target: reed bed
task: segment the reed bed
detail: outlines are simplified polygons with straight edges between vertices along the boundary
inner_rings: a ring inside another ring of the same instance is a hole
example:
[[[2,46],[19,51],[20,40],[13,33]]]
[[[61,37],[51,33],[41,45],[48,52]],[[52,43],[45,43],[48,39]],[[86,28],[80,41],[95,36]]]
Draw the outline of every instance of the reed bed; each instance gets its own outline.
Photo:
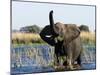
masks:
[[[18,32],[16,33],[12,33],[12,43],[16,43],[20,44],[21,43],[25,44],[32,43],[40,43],[44,41],[40,38],[39,34],[33,33],[24,33]]]
[[[95,32],[86,32],[82,31],[80,37],[81,35],[82,42],[86,44],[93,43],[91,44],[95,44],[96,40],[95,39]]]
[[[12,44],[23,44],[36,43],[46,43],[40,38],[39,34],[33,33],[29,33],[15,32],[17,33],[12,33]],[[87,44],[90,43],[94,43],[95,45],[95,33],[93,32],[83,32],[82,30],[80,37],[81,35],[82,42],[86,44],[87,42]]]

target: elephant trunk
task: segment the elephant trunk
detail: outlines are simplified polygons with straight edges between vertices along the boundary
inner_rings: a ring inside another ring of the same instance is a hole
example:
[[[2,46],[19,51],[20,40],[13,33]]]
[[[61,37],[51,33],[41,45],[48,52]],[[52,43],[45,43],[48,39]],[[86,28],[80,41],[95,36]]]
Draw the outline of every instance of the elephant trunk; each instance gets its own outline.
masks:
[[[53,15],[53,10],[51,10],[49,14],[49,18],[51,31],[52,35],[58,36],[59,35],[55,32],[54,28],[54,24]]]

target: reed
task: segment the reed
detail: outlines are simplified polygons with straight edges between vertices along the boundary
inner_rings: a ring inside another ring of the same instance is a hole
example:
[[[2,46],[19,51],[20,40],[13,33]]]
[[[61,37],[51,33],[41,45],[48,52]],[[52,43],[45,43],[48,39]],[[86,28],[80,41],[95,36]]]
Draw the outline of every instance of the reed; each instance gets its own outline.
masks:
[[[40,43],[44,41],[40,38],[39,34],[33,33],[24,33],[18,32],[16,33],[12,33],[12,43],[18,43],[16,44],[24,43],[22,44],[35,43]]]
[[[40,38],[39,34],[33,33],[27,33],[15,32],[17,33],[12,33],[12,44],[23,44],[36,43],[46,43]],[[93,32],[81,32],[81,35],[80,35],[83,43],[88,43],[86,44],[91,43],[95,43],[95,33]]]
[[[81,32],[81,35],[80,35],[83,43],[87,44],[91,43],[95,44],[95,33],[93,32]]]

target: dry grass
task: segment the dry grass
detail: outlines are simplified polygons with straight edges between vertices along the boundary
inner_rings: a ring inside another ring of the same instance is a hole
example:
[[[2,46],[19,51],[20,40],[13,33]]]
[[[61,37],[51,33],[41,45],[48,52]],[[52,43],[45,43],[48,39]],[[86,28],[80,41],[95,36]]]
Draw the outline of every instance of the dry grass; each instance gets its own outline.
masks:
[[[18,38],[20,41],[22,39],[27,40],[32,39],[37,40],[41,37],[37,34],[29,33],[21,33],[17,32],[19,33],[12,33],[12,39],[14,39]]]
[[[21,43],[25,44],[28,43],[43,43],[44,41],[40,38],[39,34],[31,33],[24,33],[19,32],[15,33],[12,33],[12,43],[18,43],[16,44]],[[81,35],[80,35],[83,43],[95,43],[95,33],[91,32],[81,32]]]
[[[25,43],[23,44],[28,43],[43,42],[42,41],[42,40],[38,34],[32,33],[24,33],[18,32],[16,33],[12,33],[12,42],[15,43]]]
[[[94,43],[95,45],[95,33],[93,32],[81,32],[81,35],[80,35],[83,43]]]

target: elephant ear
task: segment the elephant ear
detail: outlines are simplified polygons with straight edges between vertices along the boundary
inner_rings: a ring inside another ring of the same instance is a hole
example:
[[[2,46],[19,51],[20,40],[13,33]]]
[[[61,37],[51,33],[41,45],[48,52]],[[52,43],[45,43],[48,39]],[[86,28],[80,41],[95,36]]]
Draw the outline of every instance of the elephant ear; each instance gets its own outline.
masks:
[[[80,35],[80,29],[74,24],[67,24],[69,25],[65,25],[64,29],[65,27],[64,31],[65,29],[64,34],[65,32],[64,37],[64,38],[67,44],[68,43],[69,43],[75,39]]]

